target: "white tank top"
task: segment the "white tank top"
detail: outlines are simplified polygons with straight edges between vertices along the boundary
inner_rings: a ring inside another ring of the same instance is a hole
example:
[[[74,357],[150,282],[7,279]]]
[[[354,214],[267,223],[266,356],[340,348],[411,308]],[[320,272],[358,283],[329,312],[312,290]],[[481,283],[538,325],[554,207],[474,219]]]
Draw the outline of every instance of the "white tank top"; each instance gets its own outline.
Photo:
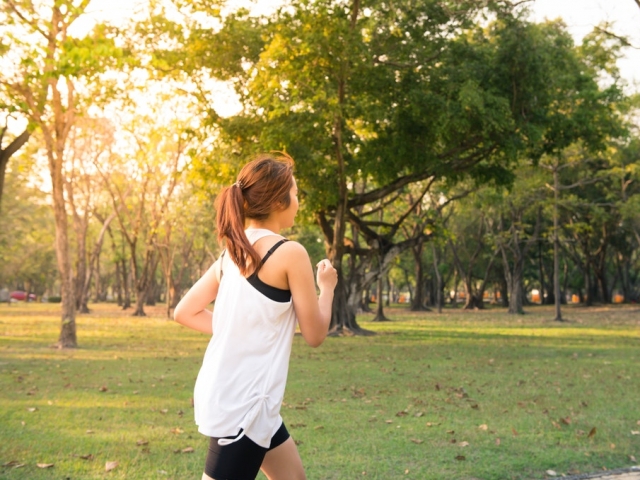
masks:
[[[237,437],[230,440],[222,439],[218,442],[222,445],[236,441],[245,435],[262,447],[269,448],[271,439],[282,423],[280,411],[285,389],[291,347],[297,321],[291,299],[287,302],[276,302],[266,296],[249,283],[226,254],[223,258],[222,276],[212,318],[213,334],[204,356],[203,364],[197,378],[194,391],[195,419],[199,432],[210,437]],[[251,244],[266,236],[275,234],[269,230],[259,229],[247,229],[246,234]]]

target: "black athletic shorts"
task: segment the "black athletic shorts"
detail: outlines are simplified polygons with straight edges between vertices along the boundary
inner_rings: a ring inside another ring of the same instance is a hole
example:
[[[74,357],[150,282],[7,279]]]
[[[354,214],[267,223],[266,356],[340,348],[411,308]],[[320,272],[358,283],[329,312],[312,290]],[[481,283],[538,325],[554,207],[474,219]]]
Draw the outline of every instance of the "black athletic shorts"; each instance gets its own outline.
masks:
[[[267,451],[275,448],[285,442],[290,436],[283,422],[271,440],[270,448],[263,448],[245,436],[235,442],[222,446],[218,444],[218,438],[211,438],[204,472],[210,477],[216,480],[255,480]],[[236,437],[223,437],[231,440]]]

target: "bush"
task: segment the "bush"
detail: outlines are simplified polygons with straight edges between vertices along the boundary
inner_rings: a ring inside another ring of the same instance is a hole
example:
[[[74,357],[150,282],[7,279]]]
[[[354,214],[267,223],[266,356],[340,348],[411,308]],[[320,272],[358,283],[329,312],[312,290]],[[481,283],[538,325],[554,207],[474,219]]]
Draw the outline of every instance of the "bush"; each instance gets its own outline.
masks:
[[[59,296],[50,296],[47,301],[49,302],[47,303],[60,303],[61,301],[61,297]]]

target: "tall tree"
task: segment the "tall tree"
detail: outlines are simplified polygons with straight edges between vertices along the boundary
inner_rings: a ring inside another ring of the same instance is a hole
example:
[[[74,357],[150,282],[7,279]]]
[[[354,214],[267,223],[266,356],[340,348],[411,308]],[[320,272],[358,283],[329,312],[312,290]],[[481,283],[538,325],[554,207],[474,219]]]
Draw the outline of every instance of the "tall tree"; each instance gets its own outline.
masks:
[[[70,35],[70,28],[87,7],[89,0],[58,0],[54,1],[36,0],[5,0],[0,8],[7,21],[4,31],[2,63],[10,66],[0,81],[4,94],[11,102],[16,111],[25,116],[33,127],[39,129],[45,144],[52,187],[52,195],[56,229],[56,251],[62,294],[61,327],[57,345],[62,348],[77,346],[75,296],[69,245],[67,211],[64,192],[63,166],[68,137],[77,116],[86,106],[90,98],[87,85],[109,66],[114,64],[121,55],[105,28],[96,27],[90,36],[80,39]]]

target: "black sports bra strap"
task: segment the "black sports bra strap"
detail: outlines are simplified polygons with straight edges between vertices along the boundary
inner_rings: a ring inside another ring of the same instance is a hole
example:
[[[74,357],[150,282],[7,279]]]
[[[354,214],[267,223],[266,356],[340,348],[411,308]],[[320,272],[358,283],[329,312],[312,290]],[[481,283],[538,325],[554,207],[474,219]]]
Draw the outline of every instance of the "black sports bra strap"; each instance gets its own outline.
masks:
[[[288,241],[287,239],[282,239],[279,241],[270,248],[266,254],[262,259],[261,264],[264,264],[267,260],[274,252],[277,248],[278,248],[284,243]]]

